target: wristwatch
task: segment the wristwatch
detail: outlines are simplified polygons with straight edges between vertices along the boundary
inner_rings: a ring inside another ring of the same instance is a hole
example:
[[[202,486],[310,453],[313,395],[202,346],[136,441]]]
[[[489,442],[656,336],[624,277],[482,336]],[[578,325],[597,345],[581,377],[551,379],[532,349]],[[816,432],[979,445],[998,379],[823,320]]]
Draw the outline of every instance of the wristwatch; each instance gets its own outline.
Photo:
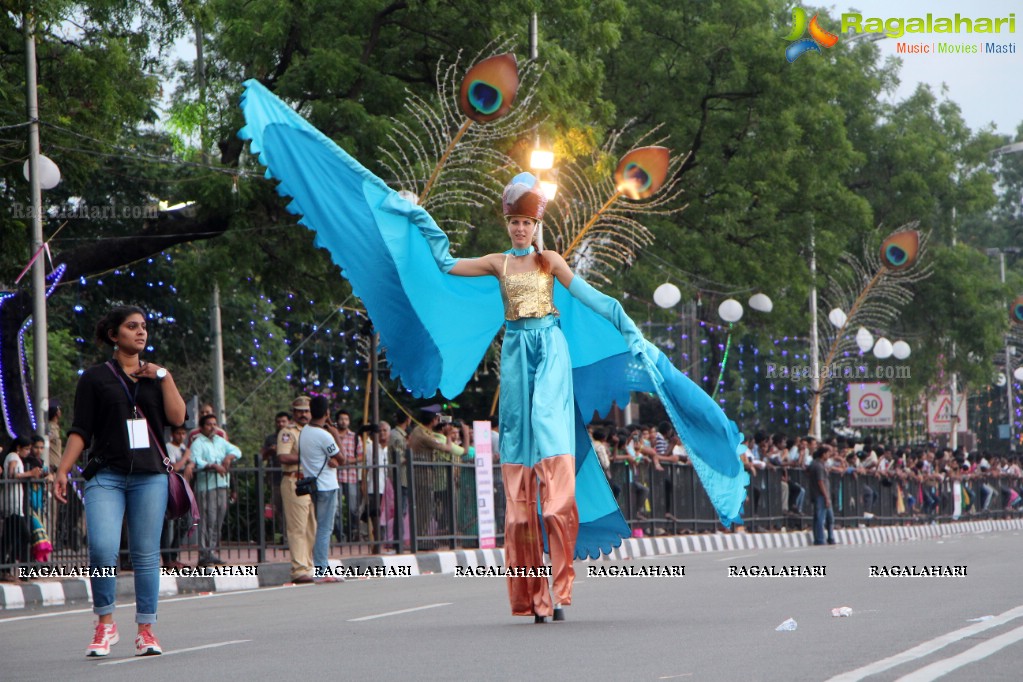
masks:
[[[157,369],[155,375],[158,380],[162,380],[168,376],[168,372],[169,371],[162,367]]]

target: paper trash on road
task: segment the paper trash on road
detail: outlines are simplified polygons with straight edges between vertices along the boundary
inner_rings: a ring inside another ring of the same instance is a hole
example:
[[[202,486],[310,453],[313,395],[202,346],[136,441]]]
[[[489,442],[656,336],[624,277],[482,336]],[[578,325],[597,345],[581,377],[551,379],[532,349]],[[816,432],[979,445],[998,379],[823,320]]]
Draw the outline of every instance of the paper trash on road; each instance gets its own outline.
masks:
[[[797,628],[797,623],[793,618],[789,618],[778,626],[775,631],[795,631]]]
[[[992,615],[986,615],[976,618],[968,619],[967,622],[981,622],[989,620],[995,617]]]
[[[847,617],[851,615],[852,611],[851,607],[844,606],[832,609],[831,613],[833,617]]]

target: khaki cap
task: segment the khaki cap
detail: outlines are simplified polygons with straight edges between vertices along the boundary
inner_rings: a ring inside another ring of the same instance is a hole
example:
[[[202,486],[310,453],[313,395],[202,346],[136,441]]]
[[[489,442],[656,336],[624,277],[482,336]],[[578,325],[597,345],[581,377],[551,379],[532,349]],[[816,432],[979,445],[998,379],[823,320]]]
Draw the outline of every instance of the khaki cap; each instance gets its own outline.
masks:
[[[310,398],[306,396],[299,396],[294,399],[291,405],[292,409],[296,409],[307,410],[310,408]]]

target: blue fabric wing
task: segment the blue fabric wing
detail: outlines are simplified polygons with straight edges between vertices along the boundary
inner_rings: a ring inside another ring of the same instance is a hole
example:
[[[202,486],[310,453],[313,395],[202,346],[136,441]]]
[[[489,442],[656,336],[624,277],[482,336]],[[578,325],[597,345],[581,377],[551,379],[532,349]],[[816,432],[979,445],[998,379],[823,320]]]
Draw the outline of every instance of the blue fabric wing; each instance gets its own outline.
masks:
[[[406,201],[256,81],[249,80],[241,102],[247,124],[239,133],[267,168],[267,178],[279,180],[278,193],[293,198],[287,210],[302,217],[298,221],[316,233],[316,245],[326,248],[365,305],[384,346],[395,377],[416,396],[433,396],[438,390],[449,399],[460,394],[503,322],[503,308],[496,279],[455,277],[441,272],[419,227],[436,225],[425,210]],[[595,411],[605,415],[614,401],[625,406],[631,390],[656,392],[661,398],[725,526],[738,517],[748,480],[736,454],[742,436],[711,398],[683,375],[651,344],[643,362],[630,356],[624,338],[612,324],[578,301],[558,283],[554,295],[572,358],[577,413],[576,436],[577,501],[581,522],[575,556],[597,558],[630,534],[594,452],[584,426]],[[451,308],[474,311],[454,326],[449,321]]]
[[[287,210],[301,216],[299,222],[316,233],[315,243],[328,251],[365,305],[386,350],[393,376],[417,397],[431,397],[438,391],[450,399],[462,392],[503,322],[503,309],[496,279],[447,276],[437,268],[428,245],[415,226],[421,222],[434,223],[427,212],[405,200],[256,81],[247,81],[241,104],[247,123],[238,136],[251,141],[251,150],[267,168],[267,178],[279,180],[278,193],[293,198]],[[451,309],[473,312],[460,317],[457,326],[451,323]]]
[[[745,449],[742,434],[709,395],[676,368],[661,351],[649,343],[643,358],[633,357],[619,331],[607,320],[597,315],[581,303],[559,284],[555,290],[555,303],[562,316],[562,328],[567,338],[573,363],[573,377],[576,402],[586,424],[595,412],[604,415],[610,410],[612,402],[625,406],[631,391],[656,393],[664,406],[723,525],[727,527],[739,519],[749,479],[739,456]]]

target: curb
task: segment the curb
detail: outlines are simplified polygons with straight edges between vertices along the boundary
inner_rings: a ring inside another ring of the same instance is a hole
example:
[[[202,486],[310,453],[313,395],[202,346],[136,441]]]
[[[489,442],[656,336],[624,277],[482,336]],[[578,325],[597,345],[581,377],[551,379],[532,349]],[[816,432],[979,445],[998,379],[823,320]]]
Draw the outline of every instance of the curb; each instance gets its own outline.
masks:
[[[698,535],[624,539],[622,545],[600,559],[587,561],[610,561],[664,555],[779,548],[798,548],[812,546],[811,534],[807,530],[788,533],[721,533]],[[436,574],[453,574],[456,566],[479,567],[504,566],[503,548],[430,552],[417,554],[370,556],[329,562],[334,573],[364,577],[401,577]],[[835,531],[839,543],[849,545],[880,544],[922,539],[1023,529],[1023,518],[914,526],[883,526]],[[228,575],[197,577],[161,575],[160,597],[246,590],[290,584],[290,563],[259,564],[252,575]],[[91,586],[87,579],[71,578],[56,580],[40,580],[23,584],[0,583],[0,611],[91,602]],[[132,576],[118,576],[116,594],[119,600],[132,600],[135,594]]]

